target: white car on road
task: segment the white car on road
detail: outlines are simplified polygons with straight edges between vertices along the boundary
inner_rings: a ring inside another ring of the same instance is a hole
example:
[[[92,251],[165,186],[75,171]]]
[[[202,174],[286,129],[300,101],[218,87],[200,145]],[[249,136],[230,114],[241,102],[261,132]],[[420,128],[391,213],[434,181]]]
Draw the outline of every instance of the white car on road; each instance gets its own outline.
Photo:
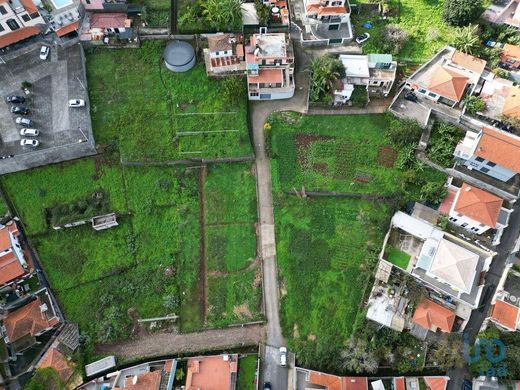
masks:
[[[34,139],[23,139],[20,141],[20,145],[25,147],[26,146],[30,147],[34,147],[34,148],[38,146],[39,145],[39,141]]]
[[[44,45],[44,46],[41,47],[40,52],[40,58],[41,60],[45,60],[47,59],[50,52],[50,48],[49,47]]]
[[[72,99],[70,100],[69,101],[69,107],[84,107],[85,105],[85,101],[82,99]]]
[[[282,367],[286,367],[287,365],[287,348],[285,347],[281,347],[279,348],[280,358],[280,366]]]
[[[28,118],[18,117],[17,116],[16,121],[15,119],[16,124],[26,126],[31,126],[33,122],[32,121],[32,120]]]
[[[20,134],[21,136],[36,137],[39,135],[39,131],[38,129],[28,128],[23,128],[20,130]]]

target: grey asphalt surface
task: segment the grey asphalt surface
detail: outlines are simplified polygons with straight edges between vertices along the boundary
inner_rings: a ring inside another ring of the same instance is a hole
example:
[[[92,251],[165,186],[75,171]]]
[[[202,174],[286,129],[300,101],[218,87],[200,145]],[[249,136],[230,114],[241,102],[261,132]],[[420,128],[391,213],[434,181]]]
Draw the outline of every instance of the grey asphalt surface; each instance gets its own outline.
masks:
[[[482,295],[482,302],[480,308],[473,311],[466,327],[465,331],[469,336],[469,341],[473,344],[486,317],[488,317],[491,305],[491,300],[495,292],[500,279],[504,271],[506,264],[513,259],[514,255],[511,253],[514,248],[515,244],[520,232],[520,205],[514,206],[514,211],[511,215],[509,225],[504,232],[501,242],[496,249],[497,254],[494,259],[486,276],[485,283],[485,288]],[[448,384],[448,390],[461,390],[464,379],[472,379],[467,366],[463,368],[450,370],[447,375],[451,378]]]

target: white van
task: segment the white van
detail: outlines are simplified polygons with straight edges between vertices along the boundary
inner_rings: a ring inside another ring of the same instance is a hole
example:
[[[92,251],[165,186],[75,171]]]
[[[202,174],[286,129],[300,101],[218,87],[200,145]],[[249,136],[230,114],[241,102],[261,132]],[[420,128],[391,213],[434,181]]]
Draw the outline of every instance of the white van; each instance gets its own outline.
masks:
[[[282,367],[286,367],[287,365],[287,348],[285,347],[280,347],[279,351],[280,355],[280,366]]]

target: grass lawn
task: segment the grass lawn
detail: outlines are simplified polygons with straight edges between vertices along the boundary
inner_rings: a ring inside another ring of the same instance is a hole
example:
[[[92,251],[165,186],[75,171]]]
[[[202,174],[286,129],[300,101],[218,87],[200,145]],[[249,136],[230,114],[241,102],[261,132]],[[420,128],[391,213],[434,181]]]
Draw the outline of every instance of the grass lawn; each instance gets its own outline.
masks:
[[[395,265],[405,270],[406,270],[410,259],[410,255],[398,249],[391,246],[387,246],[386,251],[388,252],[386,256],[387,256],[388,262],[389,261]]]
[[[165,42],[161,41],[144,41],[140,49],[100,50],[92,51],[87,54],[87,69],[93,126],[96,142],[109,148],[118,143],[122,160],[134,161],[176,160],[201,157],[211,158],[252,155],[247,126],[246,111],[247,100],[245,80],[239,90],[233,90],[230,95],[225,95],[226,80],[208,80],[202,63],[186,73],[173,73],[160,64]],[[235,98],[243,95],[243,99]]]
[[[237,390],[253,390],[257,388],[255,382],[257,366],[258,359],[256,355],[250,355],[245,357],[240,358],[238,364]]]
[[[353,15],[353,22],[357,36],[364,32],[369,32],[371,36],[370,40],[363,46],[364,53],[375,53],[380,52],[381,28],[387,24],[394,24],[405,30],[409,35],[408,41],[397,57],[403,60],[410,60],[414,62],[424,62],[449,42],[455,29],[442,21],[442,13],[444,5],[444,0],[393,0],[390,7],[396,10],[396,16],[390,16],[384,21],[376,14],[370,14],[370,12],[362,12],[358,15]],[[368,30],[362,26],[367,22],[371,22],[375,26]]]
[[[171,0],[130,0],[129,2],[133,4],[138,4],[144,6],[142,17],[149,27],[163,27],[165,28],[169,26],[170,15],[171,11]]]

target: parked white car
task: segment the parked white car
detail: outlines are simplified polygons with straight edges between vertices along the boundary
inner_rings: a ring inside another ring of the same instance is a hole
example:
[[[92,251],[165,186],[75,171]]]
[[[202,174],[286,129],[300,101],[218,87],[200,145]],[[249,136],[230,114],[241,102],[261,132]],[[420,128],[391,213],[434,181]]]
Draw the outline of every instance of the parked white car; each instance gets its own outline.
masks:
[[[16,124],[26,126],[31,126],[33,122],[32,121],[32,120],[28,118],[18,117],[17,116],[16,121],[15,119]]]
[[[36,137],[39,135],[39,131],[38,129],[28,128],[23,128],[20,130],[20,134],[21,136]]]
[[[279,348],[280,358],[280,366],[282,367],[286,367],[287,365],[287,348],[285,347],[281,347]]]
[[[39,145],[39,141],[34,139],[23,139],[20,141],[20,145],[25,147],[26,146],[30,147],[34,147],[34,148],[38,146]]]
[[[70,100],[69,101],[69,107],[84,107],[85,105],[85,101],[82,99],[72,99]]]
[[[44,45],[44,46],[41,47],[40,52],[40,58],[41,60],[45,60],[47,59],[50,52],[50,48],[49,47]]]

